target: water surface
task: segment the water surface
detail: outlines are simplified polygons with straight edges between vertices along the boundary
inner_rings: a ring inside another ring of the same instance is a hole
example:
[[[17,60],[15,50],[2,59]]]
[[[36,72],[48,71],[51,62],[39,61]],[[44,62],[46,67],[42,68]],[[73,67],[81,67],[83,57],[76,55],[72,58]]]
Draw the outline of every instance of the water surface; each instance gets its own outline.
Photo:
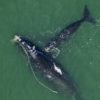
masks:
[[[7,0],[9,1],[0,0],[0,100],[65,100],[69,99],[61,96],[63,95],[60,95],[54,94],[39,85],[34,78],[32,74],[28,64],[27,59],[14,44],[11,40],[13,38],[14,34],[18,33],[33,40],[34,42],[35,43],[43,48],[50,39],[51,38],[67,25],[81,18],[83,14],[83,9],[85,4],[87,4],[89,9],[90,9],[92,16],[95,17],[98,22],[100,22],[100,1],[98,0]],[[71,37],[69,41],[67,41],[60,47],[61,51],[61,54],[56,58],[64,67],[70,74],[73,78],[77,85],[83,99],[84,100],[100,100],[100,45],[100,24],[95,25],[85,22],[84,22],[75,34]]]

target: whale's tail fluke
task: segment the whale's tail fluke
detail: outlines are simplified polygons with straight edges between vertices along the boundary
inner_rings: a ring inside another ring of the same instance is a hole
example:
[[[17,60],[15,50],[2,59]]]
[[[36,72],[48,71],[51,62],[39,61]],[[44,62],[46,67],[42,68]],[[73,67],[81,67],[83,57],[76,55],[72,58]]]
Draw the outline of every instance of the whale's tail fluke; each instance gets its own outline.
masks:
[[[90,22],[94,24],[96,23],[96,20],[92,17],[91,16],[90,12],[87,6],[88,5],[85,5],[84,10],[84,15],[83,20],[86,21]]]

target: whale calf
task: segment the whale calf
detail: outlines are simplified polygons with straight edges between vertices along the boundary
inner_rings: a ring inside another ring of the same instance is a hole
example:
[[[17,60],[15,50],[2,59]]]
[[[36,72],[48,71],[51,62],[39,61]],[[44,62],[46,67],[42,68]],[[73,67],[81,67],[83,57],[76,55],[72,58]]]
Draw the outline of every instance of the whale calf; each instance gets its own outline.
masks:
[[[56,48],[59,46],[60,46],[61,43],[69,38],[69,36],[70,36],[75,32],[76,32],[80,25],[85,21],[93,23],[96,23],[95,19],[90,16],[90,13],[86,5],[85,4],[84,10],[84,14],[83,18],[82,18],[79,20],[71,24],[66,27],[53,38],[51,40],[46,46],[45,49],[46,52],[51,52]]]
[[[32,66],[31,67],[32,70],[35,71],[39,72],[41,75],[41,77],[43,77],[47,80],[48,80],[49,83],[55,86],[55,88],[58,92],[62,92],[65,91],[70,93],[76,96],[76,89],[68,72],[63,69],[53,58],[49,56],[35,45],[30,41],[24,37],[17,35],[15,35],[14,39],[16,42],[23,50],[29,59],[30,62]]]
[[[33,42],[22,36],[16,35],[15,35],[14,39],[16,42],[23,50],[27,56],[29,61],[30,61],[30,66],[33,73],[35,71],[40,73],[41,77],[43,77],[51,84],[55,87],[56,91],[53,90],[49,88],[40,82],[37,78],[36,79],[39,83],[45,87],[46,87],[53,92],[57,93],[60,92],[64,92],[62,91],[68,92],[73,95],[76,99],[77,100],[81,100],[77,90],[73,81],[68,72],[63,69],[61,65],[57,62],[52,57],[48,55],[48,52],[52,52],[52,50],[60,45],[63,41],[68,39],[68,37],[72,35],[79,27],[84,21],[87,21],[92,23],[96,23],[96,22],[90,15],[90,13],[87,7],[86,5],[84,9],[84,14],[83,18],[73,23],[65,28],[50,41],[44,49],[45,49],[44,51],[37,47]],[[36,77],[35,75],[34,73],[35,78]]]

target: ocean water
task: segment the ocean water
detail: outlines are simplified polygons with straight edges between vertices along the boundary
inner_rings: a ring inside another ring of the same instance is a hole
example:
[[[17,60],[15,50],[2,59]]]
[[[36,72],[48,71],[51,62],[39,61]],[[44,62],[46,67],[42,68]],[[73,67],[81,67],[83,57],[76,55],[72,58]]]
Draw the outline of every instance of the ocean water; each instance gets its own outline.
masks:
[[[12,40],[15,34],[20,34],[32,40],[36,44],[43,48],[50,40],[53,37],[62,29],[66,26],[79,19],[82,18],[83,14],[84,5],[87,5],[90,11],[91,11],[91,15],[96,19],[98,23],[96,25],[86,22],[84,22],[71,38],[62,45],[60,46],[61,52],[57,58],[56,59],[58,62],[62,64],[65,69],[69,72],[71,76],[74,80],[77,85],[77,87],[80,92],[82,100],[100,100],[100,10],[100,1],[98,0],[7,0],[9,1],[0,0],[0,100],[72,100],[67,98],[67,96],[65,97],[59,94],[55,94],[46,89],[37,83],[29,67],[29,65],[26,57],[20,52],[19,48],[15,46],[14,42]]]

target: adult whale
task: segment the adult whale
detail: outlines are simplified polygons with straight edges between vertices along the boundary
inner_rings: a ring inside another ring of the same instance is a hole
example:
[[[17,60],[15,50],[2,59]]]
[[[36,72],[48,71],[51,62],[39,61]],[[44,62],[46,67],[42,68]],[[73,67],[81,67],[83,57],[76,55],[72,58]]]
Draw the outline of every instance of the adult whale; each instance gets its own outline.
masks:
[[[46,46],[45,49],[46,52],[51,52],[56,48],[64,41],[68,39],[70,35],[71,35],[75,32],[76,32],[80,25],[85,21],[93,23],[96,23],[96,21],[94,20],[95,19],[90,16],[90,13],[86,5],[85,4],[84,10],[84,14],[83,18],[82,18],[79,20],[71,24],[66,27],[53,38],[51,40]]]
[[[27,56],[31,64],[31,66],[30,66],[32,70],[32,72],[36,71],[40,73],[41,77],[44,77],[47,81],[48,79],[48,82],[54,86],[56,87],[54,88],[58,91],[55,91],[49,88],[48,89],[56,93],[58,92],[62,92],[65,91],[71,93],[75,98],[79,98],[76,100],[81,100],[79,99],[80,97],[77,92],[76,87],[75,87],[69,74],[67,73],[69,72],[65,72],[65,71],[54,59],[49,56],[44,52],[36,47],[32,42],[25,38],[21,36],[17,35],[15,35],[14,39],[19,46],[25,51],[25,53]],[[44,85],[41,83],[40,83],[40,84]]]

